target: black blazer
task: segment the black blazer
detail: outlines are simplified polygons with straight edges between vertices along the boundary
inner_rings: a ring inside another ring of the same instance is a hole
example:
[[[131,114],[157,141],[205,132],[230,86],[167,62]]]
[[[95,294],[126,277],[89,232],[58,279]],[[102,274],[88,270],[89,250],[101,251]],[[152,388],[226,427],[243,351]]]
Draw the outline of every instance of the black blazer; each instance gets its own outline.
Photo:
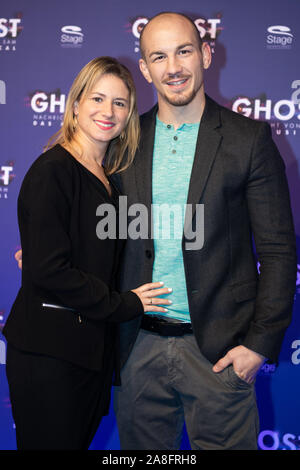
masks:
[[[96,226],[100,219],[96,215],[96,208],[103,203],[115,204],[117,210],[118,193],[114,190],[114,198],[110,198],[103,184],[59,144],[37,158],[24,178],[18,200],[18,216],[22,249],[22,284],[3,331],[4,335],[11,344],[23,350],[51,355],[93,370],[102,370],[104,339],[109,343],[107,335],[111,335],[111,342],[116,341],[114,323],[132,319],[143,313],[143,307],[138,297],[133,292],[117,293],[115,283],[119,259],[123,245],[121,241],[114,239],[99,240],[96,234]],[[64,308],[54,308],[55,304]]]
[[[204,204],[204,246],[198,250],[187,250],[183,235],[182,246],[189,305],[193,330],[201,351],[213,364],[230,349],[238,345],[243,345],[263,355],[272,361],[277,361],[284,333],[290,322],[296,281],[296,244],[284,164],[271,136],[270,125],[252,120],[222,107],[206,96],[206,103],[200,126],[188,194],[188,204]],[[128,195],[128,205],[138,202],[144,204],[150,209],[152,198],[152,162],[157,106],[141,117],[142,133],[140,147],[133,164],[122,176],[122,191]],[[121,289],[127,290],[136,285],[151,281],[154,256],[153,239],[128,240],[124,253],[120,282]],[[122,364],[126,361],[136,338],[140,325],[140,318],[121,325],[121,348]],[[258,276],[253,245],[253,238],[260,266],[260,275]]]

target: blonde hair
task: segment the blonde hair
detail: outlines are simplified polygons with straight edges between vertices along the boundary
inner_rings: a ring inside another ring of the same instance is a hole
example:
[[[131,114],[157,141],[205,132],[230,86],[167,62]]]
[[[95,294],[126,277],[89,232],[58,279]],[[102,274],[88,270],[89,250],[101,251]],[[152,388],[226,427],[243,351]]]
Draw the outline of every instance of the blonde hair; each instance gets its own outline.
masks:
[[[122,171],[129,167],[133,160],[137,149],[140,135],[140,128],[138,112],[136,102],[136,91],[132,76],[127,67],[120,63],[116,59],[109,57],[99,57],[92,60],[82,68],[76,77],[71,87],[67,98],[63,122],[61,129],[50,138],[44,149],[45,151],[57,144],[66,145],[72,148],[72,144],[76,139],[75,133],[76,129],[76,118],[74,112],[74,104],[85,98],[90,91],[102,75],[109,74],[114,75],[122,80],[126,86],[129,92],[129,112],[125,127],[121,134],[110,142],[105,158],[105,169],[108,174]]]

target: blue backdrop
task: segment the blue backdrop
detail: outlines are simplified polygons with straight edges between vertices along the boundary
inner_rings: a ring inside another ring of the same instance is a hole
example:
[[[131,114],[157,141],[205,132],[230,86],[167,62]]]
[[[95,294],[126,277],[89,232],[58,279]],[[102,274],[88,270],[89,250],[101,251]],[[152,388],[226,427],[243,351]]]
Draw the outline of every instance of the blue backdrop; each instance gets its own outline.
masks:
[[[16,213],[16,202],[22,180],[32,161],[38,156],[49,137],[59,128],[64,110],[65,99],[72,81],[83,65],[93,58],[102,55],[114,56],[127,65],[132,72],[137,86],[139,109],[142,113],[155,103],[155,93],[142,77],[138,69],[138,37],[140,29],[147,19],[160,11],[178,11],[188,14],[195,22],[201,35],[210,43],[213,50],[213,62],[206,74],[206,91],[221,104],[255,119],[266,120],[271,124],[275,141],[285,161],[290,190],[298,244],[300,233],[300,203],[299,199],[300,161],[300,75],[299,64],[300,42],[300,2],[293,0],[253,0],[249,2],[234,0],[185,1],[175,0],[153,0],[147,3],[136,0],[111,0],[107,2],[100,0],[53,0],[49,2],[12,0],[1,4],[0,11],[0,216],[1,223],[0,242],[1,264],[0,326],[3,326],[20,285],[20,272],[14,259],[20,243]],[[300,407],[299,403],[300,341],[300,263],[298,271],[293,320],[286,334],[278,367],[266,364],[259,374],[256,385],[261,424],[258,444],[261,450],[300,449]],[[16,449],[15,434],[5,373],[6,347],[5,338],[0,334],[0,449]],[[91,449],[119,449],[119,440],[112,409],[109,416],[104,419],[92,444]],[[190,449],[186,435],[181,448]]]

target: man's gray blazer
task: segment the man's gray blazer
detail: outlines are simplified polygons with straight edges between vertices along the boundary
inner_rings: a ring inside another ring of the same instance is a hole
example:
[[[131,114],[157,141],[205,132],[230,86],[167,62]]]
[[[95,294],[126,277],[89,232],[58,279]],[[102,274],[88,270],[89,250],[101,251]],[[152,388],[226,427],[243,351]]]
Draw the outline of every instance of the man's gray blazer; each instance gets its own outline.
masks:
[[[204,244],[200,250],[187,250],[184,235],[182,244],[188,299],[193,330],[200,350],[213,364],[230,349],[238,345],[243,345],[263,355],[273,362],[277,361],[284,334],[290,322],[296,281],[296,244],[284,163],[272,139],[270,125],[247,118],[220,106],[206,95],[206,103],[200,126],[188,194],[187,204],[204,204]],[[157,105],[141,117],[141,136],[140,145],[133,164],[121,176],[122,193],[128,196],[128,207],[136,203],[143,203],[150,210],[147,223],[151,224],[150,212],[152,197],[152,163]],[[128,238],[124,252],[120,277],[120,290],[126,291],[152,281],[152,268],[155,254],[153,238],[135,240]],[[125,363],[134,344],[140,325],[141,317],[120,325],[121,347],[121,362]],[[260,273],[258,276],[256,254],[260,265]]]

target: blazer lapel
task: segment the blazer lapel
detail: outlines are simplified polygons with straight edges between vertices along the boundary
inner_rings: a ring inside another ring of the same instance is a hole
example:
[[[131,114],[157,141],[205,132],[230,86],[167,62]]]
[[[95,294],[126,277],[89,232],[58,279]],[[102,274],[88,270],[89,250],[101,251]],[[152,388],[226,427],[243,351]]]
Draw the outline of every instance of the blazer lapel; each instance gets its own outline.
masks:
[[[139,199],[139,201],[145,204],[147,208],[151,208],[152,198],[152,173],[153,151],[154,145],[156,116],[157,110],[157,104],[147,113],[141,118],[141,137],[138,151],[134,161],[136,183]]]
[[[193,165],[191,175],[188,194],[187,203],[192,205],[192,216],[195,212],[196,206],[200,201],[202,195],[221,141],[222,137],[218,131],[220,124],[219,106],[206,95],[206,103],[199,129]]]
[[[202,195],[220,144],[222,139],[218,129],[221,125],[218,105],[206,95],[206,103],[199,130],[190,181],[188,193],[187,203],[192,205],[192,216],[195,214],[196,206],[200,201]],[[148,226],[150,231],[151,223],[152,185],[152,169],[156,116],[158,108],[156,104],[151,110],[142,117],[141,122],[141,137],[138,151],[133,164],[135,176],[135,182],[139,203],[144,204],[148,211]]]
[[[152,171],[153,155],[155,132],[157,105],[156,105],[148,112],[141,117],[141,137],[138,151],[133,164],[135,173],[135,182],[137,190],[139,204],[140,202],[147,208],[148,214],[148,230],[149,238],[153,242],[150,235],[151,233],[151,226],[152,222],[151,217],[152,191]]]

